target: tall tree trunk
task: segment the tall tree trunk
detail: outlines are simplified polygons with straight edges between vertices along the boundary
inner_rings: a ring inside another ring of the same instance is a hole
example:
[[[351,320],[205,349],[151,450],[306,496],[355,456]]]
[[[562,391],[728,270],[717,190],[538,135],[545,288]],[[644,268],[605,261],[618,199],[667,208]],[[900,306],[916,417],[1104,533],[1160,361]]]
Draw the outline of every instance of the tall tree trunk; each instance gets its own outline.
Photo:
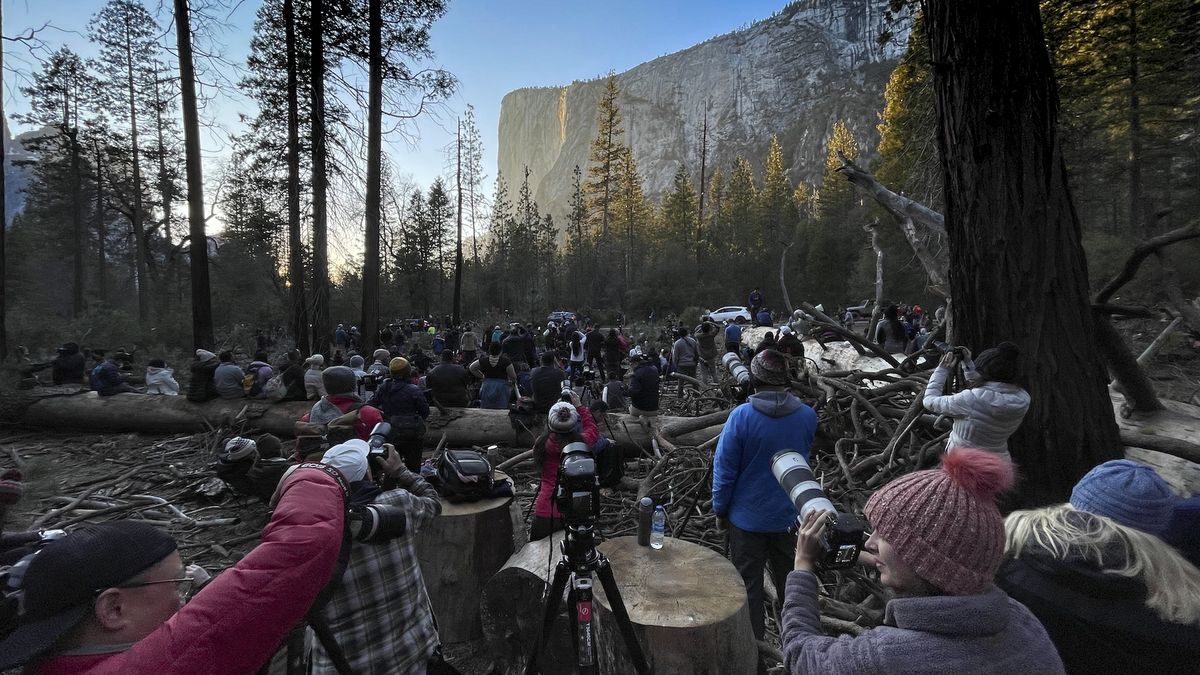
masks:
[[[698,200],[698,210],[694,249],[696,284],[701,285],[703,275],[702,271],[701,248],[705,208],[706,184],[707,134],[708,129],[707,122],[707,102],[706,102],[703,119],[700,153],[700,176]]]
[[[71,126],[67,132],[70,148],[72,194],[73,247],[72,317],[77,318],[84,312],[84,254],[86,247],[86,231],[83,220],[83,197],[81,159],[81,151],[78,140],[78,126]]]
[[[369,64],[367,170],[364,263],[362,285],[361,327],[364,341],[363,352],[368,353],[374,349],[379,329],[380,259],[381,186],[382,100],[382,32],[383,26],[381,5],[384,0],[368,0]]]
[[[106,217],[103,165],[104,156],[99,142],[95,140],[95,149],[96,217],[97,247],[97,257],[96,280],[99,303],[103,306],[108,302],[107,281],[106,245],[108,235]]]
[[[6,260],[6,231],[7,227],[6,198],[7,148],[2,147],[4,139],[0,138],[0,361],[6,361],[8,353],[7,333],[6,294],[7,265]],[[3,13],[2,2],[0,2],[0,94],[3,92]],[[0,120],[4,120],[4,96],[0,95]]]
[[[324,78],[326,68],[323,39],[324,0],[312,0],[311,6],[312,18],[311,52],[312,100],[311,122],[312,136],[312,172],[311,185],[312,193],[313,269],[314,287],[313,346],[314,352],[323,353],[328,352],[331,340],[330,295],[327,230],[327,161]]]
[[[1070,197],[1057,130],[1057,91],[1036,0],[976,3],[953,0],[925,0],[925,16],[928,23],[945,187],[946,221],[950,252],[950,281],[956,341],[978,351],[1008,339],[1019,345],[1023,355],[1020,370],[1033,402],[1022,426],[1010,439],[1011,452],[1024,477],[1019,501],[1029,504],[1065,501],[1077,479],[1094,465],[1122,454],[1103,363],[1098,353],[1088,295],[1088,278],[1078,219]]]
[[[1129,212],[1130,232],[1139,234],[1144,238],[1152,235],[1148,230],[1151,226],[1150,219],[1146,218],[1146,210],[1143,203],[1141,170],[1142,154],[1142,132],[1139,85],[1140,74],[1139,51],[1139,29],[1137,11],[1138,0],[1128,0],[1129,22],[1129,59],[1128,68],[1129,90],[1129,131],[1130,143],[1129,166]]]
[[[133,69],[133,51],[131,39],[131,27],[127,25],[125,35],[128,108],[129,106],[132,168],[133,172],[133,209],[131,222],[135,243],[135,265],[139,321],[145,322],[149,317],[147,260],[148,256],[143,217],[143,193],[140,160],[139,135],[137,121],[137,102]]]
[[[200,143],[188,0],[174,0],[176,30],[181,83],[181,105],[184,123],[190,250],[190,266],[193,333],[194,348],[213,349],[214,341],[209,279],[208,246],[205,224],[203,184]]]
[[[462,244],[463,226],[462,151],[461,119],[458,125],[458,131],[456,148],[457,152],[456,178],[457,194],[457,233],[455,267],[455,278],[452,308],[452,324],[456,326],[460,323],[461,311],[461,299],[463,268],[463,248]]]
[[[162,203],[162,210],[164,238],[169,251],[173,246],[171,211],[174,198],[173,185],[168,173],[165,156],[166,151],[162,110],[164,104],[161,91],[161,82],[156,69],[155,86],[155,110],[158,151],[159,177],[159,191]],[[174,257],[168,257],[165,282],[167,288],[175,286],[176,266]],[[162,301],[164,305],[170,302],[169,295],[163,294]]]
[[[283,0],[283,14],[285,25],[285,39],[287,78],[287,201],[289,244],[289,274],[291,310],[291,330],[295,345],[303,354],[308,354],[310,346],[304,270],[300,207],[300,183],[297,46],[294,9],[294,0]]]

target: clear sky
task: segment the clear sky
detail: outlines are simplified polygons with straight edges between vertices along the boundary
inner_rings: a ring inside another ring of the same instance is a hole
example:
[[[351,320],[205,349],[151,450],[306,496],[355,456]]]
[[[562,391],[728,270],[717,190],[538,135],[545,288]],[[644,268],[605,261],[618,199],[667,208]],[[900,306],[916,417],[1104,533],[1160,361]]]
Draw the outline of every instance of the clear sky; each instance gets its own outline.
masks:
[[[417,139],[413,145],[398,138],[390,139],[390,153],[401,174],[409,174],[421,185],[427,185],[438,175],[447,173],[446,149],[453,140],[456,116],[469,104],[474,105],[485,148],[484,166],[490,180],[495,175],[497,134],[501,98],[509,91],[523,87],[558,85],[626,69],[767,17],[785,5],[785,0],[525,0],[450,0],[447,15],[432,28],[436,63],[459,77],[460,88],[439,118],[420,119],[416,124]],[[86,41],[87,22],[105,4],[105,0],[1,0],[4,4],[4,34],[9,37],[49,24],[40,35],[52,50],[65,43],[83,55],[94,55],[96,49]],[[220,52],[232,63],[244,65],[259,0],[223,0],[228,7],[228,30],[218,37]],[[242,98],[215,100],[207,114],[222,130],[209,133],[204,142],[206,155],[219,158],[227,151],[221,136],[241,130],[237,114],[254,112],[254,105]],[[5,104],[10,116],[25,109],[18,90],[22,73],[38,67],[27,51],[12,42],[5,44]],[[167,0],[142,0],[168,27],[171,2]],[[237,72],[224,72],[224,77],[236,82]],[[9,123],[15,134],[25,129]],[[173,32],[164,38],[173,42]]]

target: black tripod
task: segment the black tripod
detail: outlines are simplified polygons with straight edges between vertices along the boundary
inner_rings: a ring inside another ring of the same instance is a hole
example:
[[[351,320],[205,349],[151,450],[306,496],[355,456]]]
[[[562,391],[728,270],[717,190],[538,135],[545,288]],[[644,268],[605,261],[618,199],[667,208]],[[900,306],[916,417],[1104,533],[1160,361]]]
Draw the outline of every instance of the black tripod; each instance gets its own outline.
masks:
[[[596,675],[599,671],[597,656],[596,632],[593,608],[593,572],[598,574],[630,656],[639,675],[649,675],[650,671],[619,591],[608,559],[595,548],[594,531],[591,526],[568,525],[562,547],[563,556],[557,565],[545,603],[541,634],[530,655],[525,671],[526,675],[538,674],[537,659],[541,646],[547,643],[553,627],[561,598],[570,581],[567,599],[577,667],[576,672],[582,675]]]

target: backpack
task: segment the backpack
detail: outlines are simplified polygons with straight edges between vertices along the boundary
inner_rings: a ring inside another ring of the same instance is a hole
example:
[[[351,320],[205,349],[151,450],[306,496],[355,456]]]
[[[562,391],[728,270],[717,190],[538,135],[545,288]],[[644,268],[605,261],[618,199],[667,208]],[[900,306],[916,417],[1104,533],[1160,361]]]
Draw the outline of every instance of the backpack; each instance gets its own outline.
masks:
[[[620,483],[624,474],[624,454],[617,444],[604,436],[600,436],[593,450],[597,478],[601,487],[614,487]]]
[[[243,378],[243,389],[246,396],[251,397],[257,396],[262,390],[258,383],[258,373],[262,366],[250,366]]]
[[[286,394],[288,387],[284,384],[283,377],[284,377],[282,372],[272,377],[262,388],[261,393],[262,398],[273,400],[282,400]]]
[[[478,501],[492,496],[494,477],[494,471],[489,461],[481,454],[472,450],[460,450],[446,449],[437,462],[437,474],[440,484],[439,494],[452,503],[469,502]]]

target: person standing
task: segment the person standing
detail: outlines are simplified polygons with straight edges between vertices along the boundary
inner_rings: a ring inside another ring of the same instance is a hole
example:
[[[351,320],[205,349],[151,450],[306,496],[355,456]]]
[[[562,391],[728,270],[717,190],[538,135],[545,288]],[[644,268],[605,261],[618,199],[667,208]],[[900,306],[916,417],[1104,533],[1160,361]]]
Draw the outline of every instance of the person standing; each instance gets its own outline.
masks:
[[[1003,342],[995,347],[985,350],[972,363],[969,350],[961,356],[953,351],[945,354],[931,376],[924,394],[923,405],[928,411],[954,419],[947,447],[947,453],[959,448],[978,448],[999,454],[1011,459],[1008,449],[1008,438],[1020,425],[1031,403],[1030,394],[1018,385],[1020,350],[1013,342]],[[964,356],[967,380],[975,386],[954,394],[943,394],[949,376]]]
[[[748,303],[752,319],[758,315],[759,310],[763,307],[764,301],[764,296],[756,286],[749,295],[748,299]]]
[[[783,598],[787,574],[792,571],[795,537],[788,532],[799,514],[787,493],[780,488],[771,471],[772,457],[782,449],[797,450],[807,462],[817,427],[817,416],[813,409],[789,392],[788,359],[777,351],[767,350],[753,357],[750,370],[756,393],[732,411],[720,435],[713,462],[712,507],[720,526],[728,530],[728,548],[731,560],[744,581],[747,591],[752,629],[756,639],[764,639],[764,608],[763,571],[769,565],[778,598]]]
[[[725,347],[725,351],[740,354],[741,351],[740,344],[742,332],[742,328],[736,321],[726,321],[726,326],[724,331]]]
[[[602,357],[603,342],[604,338],[599,329],[595,327],[590,326],[585,335],[584,343],[587,365],[592,367],[602,381],[606,379],[604,364]]]
[[[499,342],[493,341],[489,346],[489,354],[478,359],[470,365],[471,374],[483,381],[480,388],[480,407],[486,409],[494,409],[507,410],[517,381],[515,369],[509,359],[501,353],[501,346]]]
[[[551,350],[541,354],[541,365],[533,370],[530,377],[534,410],[538,414],[548,414],[550,407],[557,402],[562,391],[562,382],[567,379],[567,374],[558,366],[555,354]]]
[[[477,358],[477,353],[479,349],[479,336],[474,330],[472,325],[468,324],[459,341],[459,347],[462,363],[469,365]]]
[[[367,404],[380,410],[393,429],[389,439],[403,458],[404,464],[410,471],[420,472],[423,443],[426,426],[425,422],[431,411],[423,391],[411,382],[412,376],[410,363],[402,357],[396,357],[389,362],[390,378],[381,383]]]
[[[673,343],[671,360],[674,365],[675,371],[692,378],[696,377],[699,358],[699,346],[695,339],[689,336],[687,327],[679,327],[679,338]],[[682,382],[680,382],[680,392],[682,389]]]
[[[695,329],[694,333],[699,346],[699,372],[701,381],[707,383],[716,381],[717,377],[715,367],[717,362],[718,352],[716,342],[719,330],[717,326],[710,318],[706,317]]]

